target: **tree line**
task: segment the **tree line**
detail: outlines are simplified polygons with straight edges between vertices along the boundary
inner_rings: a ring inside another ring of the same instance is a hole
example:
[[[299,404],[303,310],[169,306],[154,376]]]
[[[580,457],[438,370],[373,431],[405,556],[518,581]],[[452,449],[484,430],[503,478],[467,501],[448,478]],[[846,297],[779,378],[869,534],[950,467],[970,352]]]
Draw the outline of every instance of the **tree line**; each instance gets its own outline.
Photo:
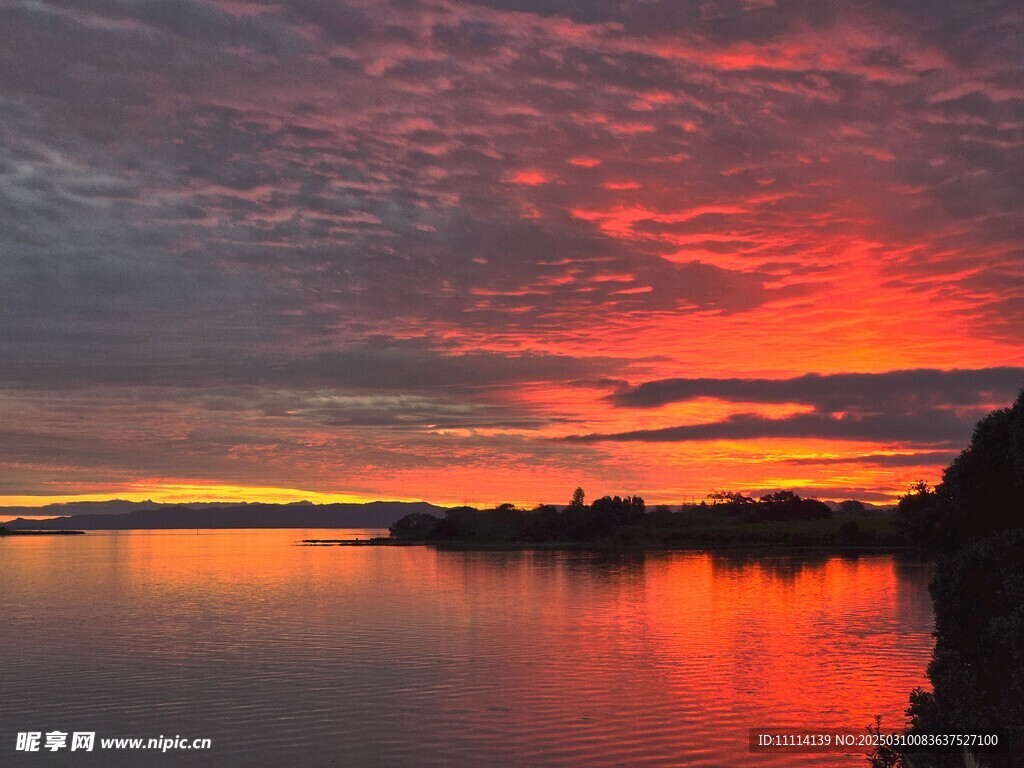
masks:
[[[390,535],[396,539],[438,542],[519,543],[598,542],[627,538],[631,532],[641,534],[657,531],[687,530],[703,522],[734,526],[750,523],[827,520],[833,516],[832,509],[822,501],[802,497],[791,491],[779,491],[755,499],[736,492],[716,492],[709,495],[710,504],[684,505],[675,509],[662,505],[649,509],[642,497],[635,495],[601,497],[588,504],[583,488],[577,488],[565,506],[541,505],[529,510],[520,510],[510,503],[482,511],[471,507],[458,507],[448,510],[442,519],[427,513],[409,514],[390,527]]]

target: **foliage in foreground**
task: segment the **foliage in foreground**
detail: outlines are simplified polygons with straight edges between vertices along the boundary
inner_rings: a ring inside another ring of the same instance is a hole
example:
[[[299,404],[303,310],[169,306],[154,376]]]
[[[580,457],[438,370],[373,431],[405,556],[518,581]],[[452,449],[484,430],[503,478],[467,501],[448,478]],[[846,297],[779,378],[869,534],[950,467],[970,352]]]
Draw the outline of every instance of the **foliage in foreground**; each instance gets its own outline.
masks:
[[[936,645],[928,672],[934,691],[914,690],[908,712],[912,719],[911,733],[920,734],[973,733],[999,735],[1009,753],[990,755],[985,761],[993,768],[1015,765],[1013,760],[1024,754],[1024,531],[1019,529],[971,543],[940,562],[930,588],[934,602]],[[928,758],[936,768],[958,764],[954,756],[940,755]]]
[[[950,553],[971,542],[1020,527],[1024,524],[1024,389],[1011,407],[994,411],[979,421],[975,428],[970,445],[944,469],[942,483],[933,490],[923,482],[917,482],[901,500],[897,508],[898,528],[908,543],[928,551]]]
[[[999,734],[1007,751],[985,755],[984,762],[990,768],[1018,767],[1024,751],[1024,389],[1011,408],[994,411],[977,424],[970,445],[946,468],[941,485],[933,490],[921,482],[901,501],[897,511],[899,529],[911,542],[940,555],[930,589],[934,603],[936,643],[928,673],[934,690],[915,689],[910,698],[911,734]],[[895,762],[875,762],[876,766],[951,768],[963,765],[961,756],[927,750],[894,756]]]

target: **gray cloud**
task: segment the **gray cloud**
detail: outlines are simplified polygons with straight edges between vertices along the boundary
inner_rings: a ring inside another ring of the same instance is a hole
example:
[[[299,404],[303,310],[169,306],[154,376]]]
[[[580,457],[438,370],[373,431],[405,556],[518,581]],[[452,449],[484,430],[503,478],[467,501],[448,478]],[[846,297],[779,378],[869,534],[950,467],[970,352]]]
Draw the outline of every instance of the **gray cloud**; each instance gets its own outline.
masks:
[[[135,3],[93,2],[14,3],[8,10],[3,81],[14,106],[35,111],[31,119],[12,123],[16,140],[31,138],[74,163],[22,157],[36,175],[12,204],[21,241],[48,221],[49,247],[96,238],[127,256],[114,268],[127,271],[161,260],[169,286],[193,281],[177,294],[187,304],[223,263],[254,279],[247,302],[219,285],[225,312],[252,311],[274,293],[278,309],[204,335],[228,348],[240,326],[270,330],[304,311],[305,333],[386,324],[399,307],[417,320],[493,329],[515,311],[516,330],[545,334],[570,326],[580,312],[746,312],[783,295],[764,286],[769,277],[789,277],[791,296],[800,277],[818,279],[823,267],[803,256],[801,239],[765,244],[779,219],[817,221],[834,231],[871,228],[838,215],[829,178],[837,168],[852,194],[869,187],[883,227],[907,227],[907,238],[935,237],[936,207],[959,220],[1013,213],[1019,194],[1015,142],[1024,103],[1006,95],[1007,58],[977,59],[1012,34],[1020,16],[1007,4],[911,4],[749,3],[488,3],[455,7],[412,4],[295,2],[235,9],[207,0]],[[990,258],[969,278],[951,262],[948,280],[976,298],[971,319],[1010,339],[1019,333],[1022,297],[986,297],[966,281],[1006,285],[1020,259],[1008,252]],[[619,178],[644,180],[636,199],[650,211],[629,226],[637,239],[622,243],[569,211],[613,209],[622,196],[603,185]],[[701,249],[749,260],[741,270],[673,254],[672,237],[695,236]],[[785,44],[808,47],[808,35],[832,31],[838,48],[827,67],[814,57],[788,62]],[[715,56],[731,44],[780,47],[746,67],[716,64]],[[963,73],[914,61],[929,45],[960,54]],[[532,165],[551,175],[550,182],[523,189],[507,183],[509,172]],[[658,218],[680,204],[732,208],[679,221]],[[912,209],[884,190],[894,183],[926,187]],[[693,61],[675,58],[654,45],[674,30]],[[869,46],[855,34],[874,18],[892,31]],[[971,246],[999,231],[980,219],[970,225]],[[890,268],[912,288],[926,278],[900,262]],[[767,184],[790,193],[755,204],[746,203]],[[566,164],[575,153],[602,159],[596,168]],[[878,162],[859,152],[882,147],[896,162]],[[900,127],[878,121],[897,106],[905,116]],[[75,166],[85,186],[53,178]],[[89,270],[91,258],[79,251],[62,255]],[[563,37],[560,19],[573,21],[578,35]],[[545,212],[540,219],[524,217],[524,204]],[[931,282],[943,265],[925,261]],[[602,282],[605,273],[629,275],[620,282]],[[164,251],[138,258],[141,244]],[[487,8],[516,12],[507,17],[488,16]],[[341,73],[328,59],[347,61]],[[854,132],[837,142],[840,127]]]
[[[963,416],[944,410],[927,410],[908,416],[887,414],[858,417],[817,414],[803,414],[780,418],[770,418],[754,414],[738,414],[717,422],[605,434],[590,434],[567,437],[565,441],[581,443],[606,442],[681,442],[719,440],[744,440],[766,438],[796,438],[909,443],[920,445],[961,444],[968,440],[980,413]]]
[[[797,465],[834,465],[838,464],[863,465],[892,468],[904,467],[945,466],[960,452],[954,449],[945,451],[920,451],[912,453],[851,455],[835,457],[793,458],[786,459],[786,463]]]
[[[944,371],[931,369],[897,371],[875,374],[810,374],[788,379],[663,379],[634,386],[622,385],[606,399],[621,407],[649,408],[706,397],[737,403],[794,404],[812,406],[815,412],[775,418],[749,413],[736,414],[717,422],[606,434],[577,435],[566,439],[577,442],[628,441],[651,442],[678,442],[731,439],[786,438],[814,438],[898,443],[918,445],[956,445],[968,440],[976,420],[994,404],[1009,403],[1024,384],[1024,368],[1001,368]],[[835,460],[887,466],[928,463],[920,453],[912,457],[879,455]]]
[[[412,344],[393,346],[378,343],[344,351],[328,352],[266,368],[254,373],[255,378],[271,382],[278,381],[306,387],[323,387],[414,390],[436,388],[468,389],[498,386],[504,387],[531,382],[562,382],[582,378],[611,365],[615,361],[596,359],[577,359],[566,356],[534,353],[515,355],[492,353],[444,354]]]
[[[0,339],[0,350],[6,346],[9,354],[0,361],[0,382],[11,388],[43,390],[70,390],[104,386],[146,386],[172,390],[180,388],[214,388],[232,385],[311,391],[383,390],[416,392],[439,389],[468,393],[482,388],[506,389],[519,385],[541,382],[571,382],[590,378],[622,362],[604,357],[578,358],[565,355],[541,353],[457,352],[429,339],[396,339],[374,335],[364,343],[330,351],[250,357],[249,350],[216,358],[211,351],[199,348],[180,348],[171,340],[159,347],[151,337],[143,344],[131,331],[98,339],[86,330],[81,333],[82,344],[75,354],[53,359],[46,333],[22,336],[15,340]]]
[[[921,369],[880,373],[810,374],[788,379],[696,379],[678,378],[658,380],[625,387],[609,396],[609,400],[619,406],[647,408],[704,397],[739,402],[774,403],[796,403],[810,405],[823,412],[855,411],[869,413],[886,413],[949,406],[974,406],[1010,401],[1024,385],[1024,368],[1000,367],[976,370],[951,370]]]

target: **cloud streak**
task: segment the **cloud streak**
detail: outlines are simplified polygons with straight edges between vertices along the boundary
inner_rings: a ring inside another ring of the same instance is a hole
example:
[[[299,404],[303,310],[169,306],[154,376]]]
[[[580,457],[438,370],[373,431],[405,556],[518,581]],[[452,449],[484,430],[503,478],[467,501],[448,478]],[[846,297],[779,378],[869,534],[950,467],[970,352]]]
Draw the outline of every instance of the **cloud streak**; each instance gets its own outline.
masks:
[[[748,440],[770,438],[798,438],[921,444],[928,445],[964,443],[970,436],[977,416],[964,417],[942,410],[931,410],[908,416],[878,415],[858,417],[804,414],[781,418],[769,418],[754,414],[737,414],[722,421],[607,434],[592,434],[566,437],[567,442],[585,443],[602,442],[679,442],[725,440]]]
[[[811,374],[785,379],[698,379],[676,378],[658,380],[627,387],[611,395],[608,400],[621,407],[650,408],[702,398],[715,398],[728,401],[766,403],[797,403],[811,406],[822,412],[890,412],[902,409],[922,409],[933,407],[977,406],[1008,401],[1024,386],[1024,368],[997,367],[977,370],[950,370],[922,369],[879,373]]]

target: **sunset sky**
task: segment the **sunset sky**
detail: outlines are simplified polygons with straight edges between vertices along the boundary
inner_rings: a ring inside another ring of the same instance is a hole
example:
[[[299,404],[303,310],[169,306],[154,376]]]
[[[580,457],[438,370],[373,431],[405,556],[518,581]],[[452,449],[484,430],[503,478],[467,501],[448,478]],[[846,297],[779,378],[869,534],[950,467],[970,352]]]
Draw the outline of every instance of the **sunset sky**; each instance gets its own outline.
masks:
[[[566,502],[577,484],[593,495],[636,492],[651,502],[679,503],[721,488],[756,494],[785,487],[823,498],[888,502],[919,477],[935,482],[983,413],[1011,403],[1024,380],[1024,6],[983,0],[477,0],[8,0],[0,15],[0,504],[39,504],[66,499],[423,499],[439,503]]]

